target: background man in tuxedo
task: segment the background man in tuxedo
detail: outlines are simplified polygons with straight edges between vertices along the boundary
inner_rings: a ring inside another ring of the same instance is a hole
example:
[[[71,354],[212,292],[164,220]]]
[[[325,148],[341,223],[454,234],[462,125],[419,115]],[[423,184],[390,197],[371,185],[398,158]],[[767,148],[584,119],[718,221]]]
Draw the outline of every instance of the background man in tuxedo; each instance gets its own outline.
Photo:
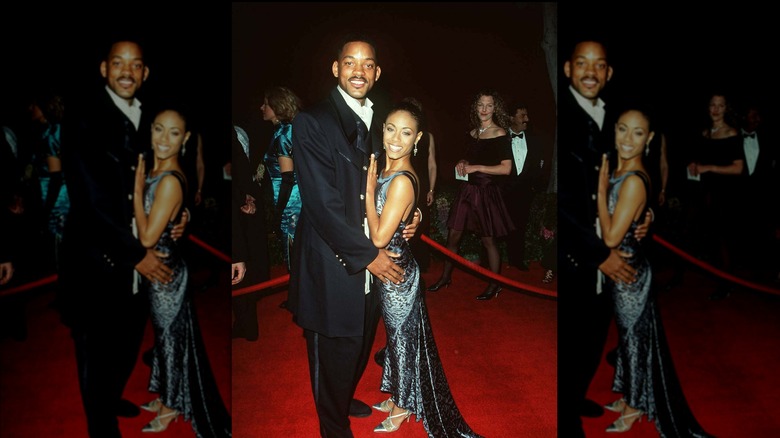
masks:
[[[777,190],[778,184],[778,173],[777,164],[778,156],[777,141],[770,130],[764,129],[761,109],[757,103],[750,103],[746,109],[741,130],[745,162],[744,171],[745,179],[743,200],[746,214],[740,215],[743,225],[754,231],[746,234],[746,238],[741,244],[740,250],[745,257],[741,258],[750,266],[758,266],[764,275],[777,268],[777,252],[773,245],[776,241],[775,232],[779,226],[776,206],[780,203]]]
[[[607,115],[604,101],[598,96],[613,74],[603,43],[593,41],[581,41],[575,45],[570,58],[564,63],[564,72],[569,81],[569,87],[562,93],[559,104],[559,208],[559,224],[558,257],[560,269],[559,284],[559,368],[567,371],[559,374],[559,435],[570,437],[584,436],[580,415],[598,416],[604,412],[595,402],[585,401],[588,387],[600,363],[612,313],[612,301],[606,292],[601,293],[599,271],[616,280],[633,283],[635,271],[620,256],[619,251],[607,247],[597,233],[597,210],[596,197],[601,156],[611,150],[609,133],[614,128]]]
[[[382,149],[382,139],[379,127],[383,121],[374,116],[371,100],[365,97],[381,75],[374,46],[361,37],[346,38],[331,67],[338,84],[325,101],[298,114],[293,122],[293,143],[296,151],[295,164],[302,201],[302,209],[293,247],[288,309],[293,313],[295,322],[305,330],[312,388],[323,437],[352,437],[348,415],[370,416],[371,408],[352,398],[369,358],[380,314],[378,292],[370,290],[371,274],[380,281],[400,281],[404,272],[393,263],[387,251],[377,249],[367,237],[365,229],[365,192],[369,154]]]
[[[539,140],[528,132],[528,111],[525,104],[517,102],[507,109],[512,113],[510,131],[513,155],[512,168],[504,188],[506,194],[507,206],[516,230],[509,234],[506,239],[509,265],[527,271],[528,267],[525,255],[525,238],[531,206],[535,195],[541,183],[541,174],[544,163],[542,154],[543,150]]]
[[[133,231],[133,194],[136,163],[140,152],[148,149],[151,123],[136,95],[149,74],[140,44],[130,41],[118,41],[111,45],[106,57],[100,64],[100,73],[107,84],[93,96],[70,100],[62,129],[63,169],[68,175],[68,193],[71,205],[63,238],[63,262],[59,276],[60,288],[57,301],[64,323],[71,328],[75,346],[80,388],[90,436],[103,438],[120,437],[116,415],[137,416],[138,407],[120,398],[136,362],[143,337],[149,306],[146,294],[138,292],[138,274],[154,281],[170,282],[171,272],[155,255],[140,244]]]

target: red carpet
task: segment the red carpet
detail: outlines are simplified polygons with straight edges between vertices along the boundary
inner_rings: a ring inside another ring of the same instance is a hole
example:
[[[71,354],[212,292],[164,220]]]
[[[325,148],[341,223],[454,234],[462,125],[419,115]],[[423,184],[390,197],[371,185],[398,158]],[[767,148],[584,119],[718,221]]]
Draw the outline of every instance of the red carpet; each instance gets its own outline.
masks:
[[[482,302],[474,298],[485,289],[486,282],[456,269],[451,287],[427,295],[427,303],[435,337],[448,381],[458,406],[470,426],[477,432],[489,438],[516,437],[556,437],[556,301],[505,289],[494,300]],[[259,300],[260,339],[256,342],[233,340],[233,428],[235,437],[319,437],[308,372],[305,342],[300,328],[293,323],[289,312],[277,307],[286,297],[286,288]],[[387,395],[378,390],[382,369],[371,360],[358,388],[356,397],[370,404],[386,399]],[[542,285],[543,269],[535,262],[528,273],[505,267],[503,273],[513,279],[540,287],[556,285]],[[352,419],[354,437],[376,437],[372,429],[384,419],[383,414],[376,412],[369,417]],[[413,420],[403,425],[394,437],[427,437],[423,425]],[[434,263],[423,277],[429,285],[440,276],[442,263]],[[385,345],[385,333],[381,320],[373,352]]]
[[[87,437],[86,422],[79,392],[73,344],[68,329],[60,323],[58,313],[49,307],[54,295],[52,286],[24,292],[29,300],[25,304],[28,333],[27,337],[23,342],[4,337],[0,342],[0,436],[7,438],[52,437]],[[229,411],[231,410],[230,378],[230,302],[227,263],[219,275],[225,281],[196,294],[196,305],[206,348],[220,391]],[[157,396],[147,391],[150,368],[143,364],[140,357],[123,396],[136,404],[146,403]],[[122,437],[150,437],[149,433],[142,433],[141,428],[154,418],[154,414],[143,411],[136,418],[119,418]],[[195,437],[190,424],[178,418],[163,434],[167,437]],[[152,347],[153,339],[151,325],[148,324],[142,351]],[[194,284],[203,284],[207,271],[194,275]]]
[[[712,278],[698,270],[690,270],[685,273],[683,284],[659,295],[660,312],[671,350],[672,358],[688,403],[700,424],[710,433],[718,437],[780,437],[780,359],[780,298],[774,295],[739,288],[722,301],[711,301],[706,298],[714,289],[716,285]],[[591,385],[588,397],[601,404],[606,404],[618,398],[611,390],[614,369],[604,359]],[[583,419],[587,437],[615,436],[604,429],[620,415],[606,410],[603,417]],[[626,435],[634,438],[658,436],[655,426],[644,417],[641,423],[636,423]],[[618,339],[614,324],[605,350],[613,349]],[[669,278],[670,272],[660,272],[659,277],[662,281]]]

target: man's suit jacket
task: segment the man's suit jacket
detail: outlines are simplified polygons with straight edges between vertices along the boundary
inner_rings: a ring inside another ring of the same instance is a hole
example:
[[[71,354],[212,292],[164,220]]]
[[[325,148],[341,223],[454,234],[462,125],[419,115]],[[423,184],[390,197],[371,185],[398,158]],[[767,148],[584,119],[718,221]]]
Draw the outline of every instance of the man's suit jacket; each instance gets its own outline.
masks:
[[[233,286],[233,290],[246,287],[269,278],[269,265],[267,243],[267,232],[263,194],[259,185],[252,180],[253,170],[247,157],[237,137],[235,129],[231,128],[232,138],[232,153],[231,164],[232,186],[231,218],[232,230],[232,259],[234,263],[245,262],[247,266],[245,280]],[[255,198],[256,210],[254,214],[246,214],[241,211],[241,206],[245,204],[247,194]]]
[[[71,304],[78,306],[83,300],[96,299],[95,304],[112,300],[119,302],[132,296],[134,266],[145,257],[146,250],[132,232],[135,169],[139,153],[150,150],[151,122],[145,111],[138,129],[117,107],[106,90],[101,90],[93,100],[86,99],[81,106],[72,106],[65,115],[62,134],[63,154],[63,170],[68,176],[68,193],[71,205],[63,237],[64,264],[61,276],[66,289],[75,291],[67,295],[77,302]],[[151,164],[147,156],[147,170]]]
[[[364,323],[366,266],[376,258],[378,250],[366,236],[364,229],[366,176],[371,145],[359,149],[357,142],[357,115],[350,109],[337,89],[333,89],[327,100],[306,111],[299,113],[293,121],[292,139],[296,153],[295,166],[302,202],[302,209],[294,241],[288,304],[297,324],[304,328],[332,337],[363,336]],[[371,144],[376,146],[381,145],[381,138],[376,127],[380,123],[375,113],[370,131]]]
[[[587,282],[583,287],[595,287],[598,267],[609,255],[610,250],[596,234],[595,221],[598,215],[596,196],[602,154],[609,150],[607,145],[610,136],[605,134],[612,126],[608,112],[603,125],[604,129],[600,130],[597,123],[580,107],[569,89],[566,89],[561,96],[559,110],[559,137],[558,141],[559,155],[558,203],[559,215],[558,263],[564,273],[570,277],[566,280]]]
[[[748,177],[751,182],[751,186],[755,187],[755,184],[770,184],[774,178],[775,184],[777,181],[777,138],[770,135],[769,131],[760,128],[756,131],[756,135],[759,145],[759,152],[753,174]],[[748,175],[747,161],[744,167],[744,174]]]
[[[518,176],[515,160],[512,160],[512,168],[507,179],[508,188],[513,191],[516,190],[530,191],[535,189],[539,189],[538,185],[541,184],[542,175],[543,175],[541,166],[543,158],[543,147],[540,138],[527,131],[523,132],[526,142],[527,152],[522,171]],[[507,203],[512,201],[508,198]]]

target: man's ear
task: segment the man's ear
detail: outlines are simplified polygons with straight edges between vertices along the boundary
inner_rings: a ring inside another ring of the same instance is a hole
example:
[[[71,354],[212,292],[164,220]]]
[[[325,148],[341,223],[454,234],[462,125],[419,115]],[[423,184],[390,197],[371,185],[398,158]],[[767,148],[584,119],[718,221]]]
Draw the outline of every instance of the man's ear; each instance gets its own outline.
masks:
[[[143,81],[146,81],[148,77],[149,73],[149,69],[148,67],[144,67],[144,70]]]
[[[339,74],[338,73],[339,62],[338,61],[334,61],[332,65],[332,72],[334,76],[334,77],[338,78]]]
[[[607,72],[607,81],[609,81],[610,80],[613,73],[613,68],[610,66],[609,65]]]
[[[102,61],[100,65],[100,71],[103,78],[106,78],[107,76],[107,63],[106,61]]]
[[[569,78],[571,77],[571,73],[570,66],[571,68],[570,61],[566,61],[564,65],[564,73],[567,78]]]
[[[375,81],[378,81],[380,77],[381,73],[381,69],[378,65],[376,68],[376,72]]]

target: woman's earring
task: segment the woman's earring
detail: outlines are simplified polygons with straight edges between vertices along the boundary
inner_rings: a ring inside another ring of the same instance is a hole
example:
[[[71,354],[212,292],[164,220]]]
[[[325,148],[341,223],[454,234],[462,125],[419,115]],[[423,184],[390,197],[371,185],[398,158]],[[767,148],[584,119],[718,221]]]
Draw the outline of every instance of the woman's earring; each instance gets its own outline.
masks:
[[[413,152],[414,154],[414,156],[416,156],[418,151],[417,144],[418,143],[415,143]]]
[[[649,150],[649,144],[647,144],[645,150],[645,155],[648,156],[649,156],[650,151]]]
[[[182,155],[185,155],[186,153],[186,143],[185,141],[182,145],[182,147],[181,151]]]

